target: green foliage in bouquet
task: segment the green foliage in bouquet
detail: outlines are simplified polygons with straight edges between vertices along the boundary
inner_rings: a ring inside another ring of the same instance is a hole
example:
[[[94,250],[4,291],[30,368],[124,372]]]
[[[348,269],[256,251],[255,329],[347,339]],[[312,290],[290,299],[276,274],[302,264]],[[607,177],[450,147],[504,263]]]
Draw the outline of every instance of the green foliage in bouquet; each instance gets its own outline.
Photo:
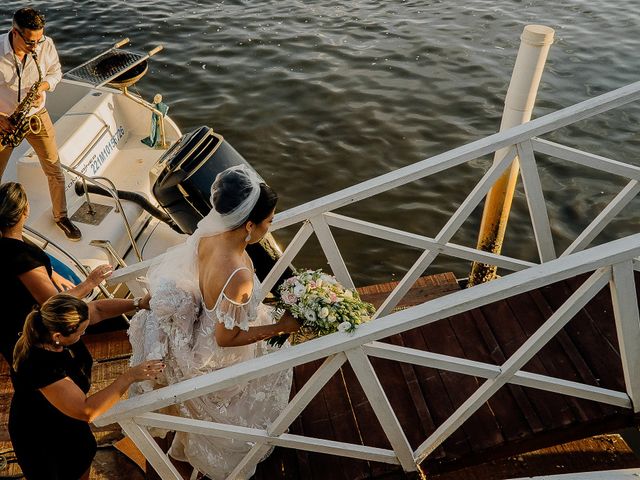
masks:
[[[309,338],[318,337],[339,331],[346,332],[352,332],[362,323],[369,321],[375,309],[372,304],[362,301],[357,292],[344,288],[334,277],[319,270],[305,270],[295,276],[285,280],[279,288],[280,297],[277,303],[277,307],[288,311],[302,323],[299,335]],[[282,345],[286,339],[288,335],[281,335],[268,340],[269,345]]]

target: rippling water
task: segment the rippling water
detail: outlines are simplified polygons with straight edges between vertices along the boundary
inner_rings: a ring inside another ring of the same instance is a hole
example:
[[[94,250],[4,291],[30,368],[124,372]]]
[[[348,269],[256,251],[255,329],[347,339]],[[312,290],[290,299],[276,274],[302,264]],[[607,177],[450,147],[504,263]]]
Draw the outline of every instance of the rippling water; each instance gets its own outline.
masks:
[[[133,49],[147,50],[161,43],[165,48],[151,63],[150,73],[136,86],[147,99],[160,91],[183,132],[206,123],[224,135],[281,194],[283,209],[494,133],[499,126],[502,107],[523,26],[535,22],[557,30],[533,115],[537,117],[637,80],[640,64],[637,28],[640,18],[636,1],[572,0],[568,2],[487,0],[451,1],[223,1],[130,1],[34,2],[47,13],[48,32],[56,41],[66,71],[125,36],[130,38]],[[434,236],[482,174],[488,162],[481,160],[442,175],[420,181],[363,203],[357,215],[361,218]],[[558,249],[565,248],[623,184],[620,179],[543,160],[541,176],[546,195],[553,201],[550,213]],[[594,152],[637,164],[639,107],[629,107],[562,130],[550,138]],[[387,280],[402,273],[418,256],[418,252],[375,242],[362,252],[358,245],[362,239],[338,233],[337,240],[359,284]],[[536,259],[525,203],[520,189],[508,230],[504,253]],[[634,203],[624,210],[605,239],[635,231]],[[453,240],[474,247],[481,211],[477,211]],[[8,30],[12,12],[23,3],[6,0],[0,8],[1,19]],[[464,275],[468,267],[442,258],[436,268]],[[322,257],[309,250],[299,262],[322,267]],[[285,241],[294,231],[282,233]]]

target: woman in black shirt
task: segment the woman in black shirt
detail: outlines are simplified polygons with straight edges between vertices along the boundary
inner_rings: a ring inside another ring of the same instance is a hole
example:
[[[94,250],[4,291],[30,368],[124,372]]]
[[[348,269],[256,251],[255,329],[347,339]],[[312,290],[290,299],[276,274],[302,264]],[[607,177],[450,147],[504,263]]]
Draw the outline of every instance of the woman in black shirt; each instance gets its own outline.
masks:
[[[9,431],[18,462],[27,480],[67,480],[88,479],[90,465],[96,450],[96,443],[88,423],[112,407],[132,383],[157,377],[164,367],[160,361],[148,361],[131,368],[117,378],[111,385],[89,396],[92,357],[80,339],[88,326],[113,314],[109,299],[88,304],[70,295],[57,294],[28,315],[14,352],[14,381],[15,391],[9,415]]]
[[[68,294],[81,298],[90,293],[96,286],[110,275],[112,270],[110,265],[102,265],[93,270],[85,281],[75,286],[52,270],[50,259],[44,251],[23,241],[23,228],[29,214],[29,205],[25,191],[19,183],[9,182],[0,185],[0,263],[3,272],[0,276],[0,301],[4,306],[3,317],[0,322],[0,352],[11,366],[13,350],[26,317],[35,304],[40,304],[63,289]],[[134,309],[129,307],[121,313]]]

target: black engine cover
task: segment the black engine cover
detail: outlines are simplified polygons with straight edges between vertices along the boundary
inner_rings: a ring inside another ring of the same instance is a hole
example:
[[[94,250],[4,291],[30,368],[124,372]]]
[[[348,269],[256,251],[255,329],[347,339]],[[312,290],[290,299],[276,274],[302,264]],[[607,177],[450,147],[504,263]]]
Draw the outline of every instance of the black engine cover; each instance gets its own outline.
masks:
[[[210,128],[204,126],[184,135],[163,155],[154,168],[157,178],[152,190],[155,197],[160,205],[182,230],[184,233],[191,234],[196,228],[197,224],[212,208],[210,201],[210,189],[218,173],[232,166],[243,164],[253,168],[232,146]],[[247,251],[251,257],[259,279],[263,280],[277,260],[274,256],[277,247],[262,244],[266,242],[274,242],[272,236],[268,236],[259,243],[247,246]],[[289,267],[273,288],[273,294],[282,281],[294,274]]]
[[[218,134],[208,127],[203,126],[185,135],[168,150],[160,159],[157,167],[161,169],[153,188],[153,194],[159,203],[180,227],[185,233],[192,234],[199,220],[207,214],[212,207],[209,200],[211,186],[218,173],[232,166],[243,164],[250,166],[240,154]]]

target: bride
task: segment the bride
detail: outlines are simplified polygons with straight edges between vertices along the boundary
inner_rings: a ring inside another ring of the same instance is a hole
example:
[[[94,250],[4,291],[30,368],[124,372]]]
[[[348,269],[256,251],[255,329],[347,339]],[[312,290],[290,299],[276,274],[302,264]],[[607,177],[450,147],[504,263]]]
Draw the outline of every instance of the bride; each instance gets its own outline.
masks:
[[[260,286],[250,258],[245,250],[247,244],[258,242],[267,232],[274,216],[277,194],[246,165],[226,169],[218,175],[211,189],[212,211],[200,221],[196,230],[185,243],[168,251],[161,263],[149,270],[148,276],[152,295],[151,310],[138,313],[132,320],[129,333],[133,350],[132,365],[150,359],[164,359],[166,384],[171,384],[269,353],[264,340],[278,334],[296,332],[300,326],[288,313],[275,325],[274,309],[260,302]],[[290,369],[178,404],[172,413],[185,417],[264,429],[278,416],[289,400],[292,374]],[[246,442],[224,438],[177,432],[168,454],[176,460],[188,462],[212,480],[226,478],[252,446]],[[153,389],[154,385],[147,382],[138,385],[134,394]],[[255,473],[247,471],[247,478]]]

